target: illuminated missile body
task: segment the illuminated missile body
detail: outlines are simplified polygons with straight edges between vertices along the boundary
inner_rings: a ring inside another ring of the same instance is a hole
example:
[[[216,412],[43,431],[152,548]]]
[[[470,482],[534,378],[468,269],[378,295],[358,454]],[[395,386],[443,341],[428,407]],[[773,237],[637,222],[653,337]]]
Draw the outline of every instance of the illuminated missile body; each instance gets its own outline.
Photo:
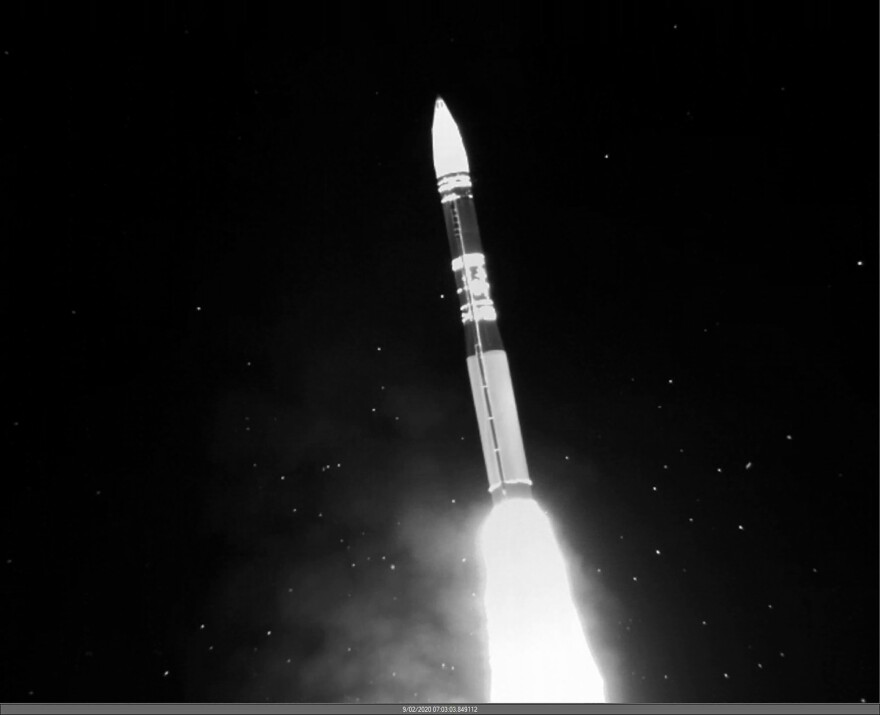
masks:
[[[432,133],[434,163],[452,257],[452,269],[455,276],[466,340],[467,364],[491,494],[495,503],[507,497],[531,497],[531,487],[507,357],[497,324],[496,310],[490,295],[490,286],[476,216],[468,160],[459,130],[443,100],[436,100]]]
[[[605,702],[604,681],[586,641],[565,564],[549,518],[533,499],[507,358],[498,329],[476,217],[468,161],[460,133],[444,102],[438,98],[435,106],[433,130],[434,161],[466,336],[467,364],[489,482],[489,490],[495,503],[480,533],[480,548],[487,576],[484,595],[492,702]]]

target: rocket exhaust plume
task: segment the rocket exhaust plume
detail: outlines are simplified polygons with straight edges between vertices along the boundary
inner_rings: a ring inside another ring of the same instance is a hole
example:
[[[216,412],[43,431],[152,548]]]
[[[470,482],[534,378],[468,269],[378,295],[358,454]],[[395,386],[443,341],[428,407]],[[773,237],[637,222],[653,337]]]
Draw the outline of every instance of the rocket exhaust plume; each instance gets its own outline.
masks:
[[[484,602],[487,624],[491,678],[490,699],[494,702],[605,702],[603,680],[588,647],[573,599],[564,561],[548,518],[531,496],[531,487],[507,358],[498,329],[475,212],[467,155],[457,126],[443,100],[436,99],[433,130],[434,163],[449,241],[466,339],[467,363],[491,495],[495,504],[480,532],[480,549],[485,567],[486,585]]]
[[[490,700],[494,702],[605,702],[604,683],[584,637],[582,625],[572,599],[570,586],[563,558],[548,517],[533,499],[507,499],[494,506],[481,530],[479,546],[485,569],[484,607],[486,613],[491,677]]]

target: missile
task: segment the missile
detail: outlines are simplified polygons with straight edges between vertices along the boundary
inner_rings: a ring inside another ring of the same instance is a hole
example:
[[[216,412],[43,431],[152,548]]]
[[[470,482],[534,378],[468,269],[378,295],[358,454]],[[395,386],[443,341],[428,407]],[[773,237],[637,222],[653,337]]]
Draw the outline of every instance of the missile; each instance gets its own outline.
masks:
[[[435,104],[432,134],[435,171],[452,257],[452,269],[455,277],[466,341],[467,365],[491,495],[494,502],[513,497],[530,497],[532,483],[529,476],[507,356],[498,330],[496,309],[490,295],[490,285],[478,226],[467,154],[458,128],[444,101],[438,97]]]

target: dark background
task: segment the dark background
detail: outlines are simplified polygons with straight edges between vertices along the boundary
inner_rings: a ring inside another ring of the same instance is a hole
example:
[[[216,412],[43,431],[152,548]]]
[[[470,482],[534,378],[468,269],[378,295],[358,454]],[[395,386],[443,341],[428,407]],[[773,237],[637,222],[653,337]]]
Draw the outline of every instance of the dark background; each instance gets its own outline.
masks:
[[[878,701],[877,7],[807,3],[589,3],[581,10],[509,3],[438,6],[435,10],[331,5],[297,13],[249,3],[80,3],[63,10],[36,1],[7,6],[0,28],[3,319],[2,688],[3,701],[474,701],[487,697],[475,538],[489,503],[433,166],[430,131],[435,95],[448,101],[468,148],[490,277],[510,360],[536,494],[556,520],[592,645],[614,701]]]

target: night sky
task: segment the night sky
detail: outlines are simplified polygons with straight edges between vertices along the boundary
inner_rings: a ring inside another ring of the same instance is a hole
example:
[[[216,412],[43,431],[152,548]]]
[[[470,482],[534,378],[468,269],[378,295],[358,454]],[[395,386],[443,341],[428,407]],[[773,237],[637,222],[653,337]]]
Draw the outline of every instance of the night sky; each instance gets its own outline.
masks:
[[[0,223],[3,277],[2,701],[481,701],[488,694],[476,532],[491,507],[465,363],[464,341],[431,155],[432,105],[440,93],[456,118],[468,149],[488,270],[513,377],[535,495],[555,519],[589,637],[614,702],[878,700],[878,112],[877,7],[816,3],[589,3],[580,12],[533,4],[444,5],[433,11],[341,6],[289,15],[245,2],[85,4],[62,13],[34,1],[7,10],[0,28]]]

